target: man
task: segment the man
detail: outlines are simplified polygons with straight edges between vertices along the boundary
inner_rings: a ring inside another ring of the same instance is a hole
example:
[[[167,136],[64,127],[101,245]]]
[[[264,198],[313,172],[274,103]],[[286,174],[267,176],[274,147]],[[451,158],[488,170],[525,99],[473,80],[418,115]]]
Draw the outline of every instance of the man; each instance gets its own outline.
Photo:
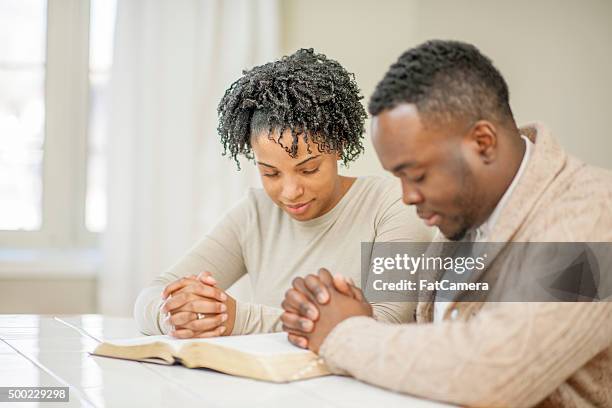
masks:
[[[413,205],[426,224],[439,227],[439,241],[500,242],[506,248],[510,242],[612,242],[612,178],[609,173],[586,165],[565,153],[542,124],[518,129],[511,112],[507,84],[490,60],[469,44],[449,41],[429,41],[403,54],[378,85],[368,107],[372,118],[372,140],[382,166],[401,180],[404,204]],[[291,341],[319,353],[334,372],[351,375],[361,380],[394,390],[462,405],[496,406],[567,405],[612,405],[612,302],[443,302],[434,291],[420,293],[415,324],[391,325],[375,321],[361,291],[340,277],[333,278],[327,270],[319,270],[319,274],[295,279],[283,302],[282,321]],[[502,282],[513,273],[508,250],[500,250],[480,277]],[[306,313],[316,314],[312,330]],[[603,269],[602,280],[609,280],[610,269]]]

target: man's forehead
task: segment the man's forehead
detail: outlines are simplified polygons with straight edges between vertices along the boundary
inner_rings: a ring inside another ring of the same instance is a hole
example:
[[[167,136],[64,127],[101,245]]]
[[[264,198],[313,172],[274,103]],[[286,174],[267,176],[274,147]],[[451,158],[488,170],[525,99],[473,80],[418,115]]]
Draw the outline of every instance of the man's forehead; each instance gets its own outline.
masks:
[[[398,119],[410,117],[411,118],[419,118],[419,112],[416,104],[412,103],[400,103],[392,108],[384,110],[379,116],[384,116],[390,118]]]
[[[372,123],[372,137],[374,143],[380,142],[381,143],[394,145],[410,143],[417,141],[423,129],[418,114],[412,109],[405,109],[405,105],[396,108],[382,112],[373,118]]]
[[[417,167],[421,164],[425,151],[431,147],[431,136],[427,135],[420,118],[416,106],[412,104],[403,104],[391,109],[387,110],[374,117],[372,121],[372,139],[384,168],[393,172],[405,168]]]
[[[372,123],[373,137],[386,139],[391,138],[404,138],[408,137],[412,138],[419,135],[423,129],[423,126],[417,110],[415,106],[411,104],[403,104],[391,109],[385,110],[373,118]]]
[[[395,172],[406,169],[417,167],[421,164],[422,150],[418,148],[418,145],[404,141],[399,141],[390,136],[388,143],[381,139],[379,144],[375,145],[377,153],[383,167],[388,171]],[[394,140],[399,143],[393,143]]]

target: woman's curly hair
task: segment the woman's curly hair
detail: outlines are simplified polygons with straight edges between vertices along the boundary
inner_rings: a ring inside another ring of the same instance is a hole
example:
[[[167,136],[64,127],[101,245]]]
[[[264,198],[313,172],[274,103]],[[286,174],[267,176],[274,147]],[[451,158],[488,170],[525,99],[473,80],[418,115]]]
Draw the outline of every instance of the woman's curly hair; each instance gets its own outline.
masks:
[[[254,159],[250,138],[264,132],[286,150],[291,157],[296,157],[298,140],[301,135],[306,142],[311,141],[317,145],[319,151],[327,153],[338,152],[345,166],[354,159],[364,150],[362,142],[366,112],[360,101],[363,98],[352,74],[347,72],[338,62],[316,53],[311,49],[300,49],[290,56],[243,71],[243,76],[232,84],[226,91],[218,106],[219,122],[218,129],[224,149],[224,155],[229,154],[241,169],[237,157],[240,153],[249,159]],[[280,140],[286,129],[291,132],[293,143],[285,147]],[[276,140],[272,135],[276,131]]]

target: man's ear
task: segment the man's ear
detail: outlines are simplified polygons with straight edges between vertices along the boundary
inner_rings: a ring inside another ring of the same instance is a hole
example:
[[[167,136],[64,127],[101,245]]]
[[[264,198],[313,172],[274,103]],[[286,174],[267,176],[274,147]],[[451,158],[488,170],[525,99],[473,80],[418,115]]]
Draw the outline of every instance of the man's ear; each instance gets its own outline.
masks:
[[[468,136],[473,147],[478,155],[485,164],[489,164],[495,161],[497,156],[498,136],[497,129],[491,122],[484,120],[479,120],[471,128]]]

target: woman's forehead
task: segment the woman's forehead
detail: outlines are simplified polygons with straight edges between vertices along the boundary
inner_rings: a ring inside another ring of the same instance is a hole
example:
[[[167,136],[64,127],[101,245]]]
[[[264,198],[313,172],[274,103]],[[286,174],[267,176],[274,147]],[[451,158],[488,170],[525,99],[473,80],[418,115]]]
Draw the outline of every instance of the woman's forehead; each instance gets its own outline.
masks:
[[[265,162],[273,165],[280,164],[296,166],[306,160],[320,157],[324,159],[330,158],[335,160],[335,154],[323,152],[319,151],[318,144],[309,137],[305,139],[304,134],[297,135],[297,140],[289,130],[286,130],[279,140],[278,133],[271,133],[269,137],[265,132],[253,138],[252,147],[257,161]],[[297,151],[294,157],[285,149],[291,150],[295,139],[297,143]]]

